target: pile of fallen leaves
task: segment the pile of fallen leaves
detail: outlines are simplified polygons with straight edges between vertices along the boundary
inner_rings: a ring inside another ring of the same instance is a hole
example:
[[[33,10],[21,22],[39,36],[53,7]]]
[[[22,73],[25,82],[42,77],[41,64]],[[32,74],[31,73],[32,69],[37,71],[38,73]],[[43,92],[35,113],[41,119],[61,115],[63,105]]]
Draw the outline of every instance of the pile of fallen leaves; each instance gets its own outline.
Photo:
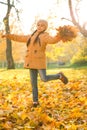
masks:
[[[58,35],[63,42],[72,41],[74,37],[75,38],[77,35],[78,30],[75,26],[67,25],[63,25],[65,26],[61,26],[57,29],[56,30],[58,31]]]
[[[27,70],[11,70],[7,71],[3,70],[0,71],[0,130],[87,130],[87,71],[86,69],[78,70],[72,70],[68,69],[62,71],[67,75],[69,79],[69,83],[65,86],[60,80],[54,81],[50,81],[46,83],[42,82],[39,77],[38,81],[39,89],[39,100],[40,104],[37,108],[33,108],[32,105],[32,91],[30,83],[29,74]],[[55,73],[59,70],[54,70],[50,72],[47,72],[50,74]]]

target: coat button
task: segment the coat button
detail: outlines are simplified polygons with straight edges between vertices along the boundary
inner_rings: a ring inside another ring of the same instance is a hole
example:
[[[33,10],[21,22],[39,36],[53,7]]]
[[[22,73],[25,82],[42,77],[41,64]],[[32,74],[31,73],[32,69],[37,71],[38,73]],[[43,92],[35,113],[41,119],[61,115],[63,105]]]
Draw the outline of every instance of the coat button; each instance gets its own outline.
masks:
[[[37,50],[34,50],[34,53],[37,53]]]
[[[29,64],[26,65],[29,66]]]

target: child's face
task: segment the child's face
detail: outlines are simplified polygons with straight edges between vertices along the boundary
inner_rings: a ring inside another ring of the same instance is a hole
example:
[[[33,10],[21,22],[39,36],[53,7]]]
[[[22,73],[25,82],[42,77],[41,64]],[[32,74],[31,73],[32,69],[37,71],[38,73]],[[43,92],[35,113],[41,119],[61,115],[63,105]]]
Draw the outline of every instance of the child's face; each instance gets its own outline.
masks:
[[[38,32],[42,32],[42,31],[46,30],[46,27],[44,23],[42,22],[38,22],[37,25],[37,30]]]

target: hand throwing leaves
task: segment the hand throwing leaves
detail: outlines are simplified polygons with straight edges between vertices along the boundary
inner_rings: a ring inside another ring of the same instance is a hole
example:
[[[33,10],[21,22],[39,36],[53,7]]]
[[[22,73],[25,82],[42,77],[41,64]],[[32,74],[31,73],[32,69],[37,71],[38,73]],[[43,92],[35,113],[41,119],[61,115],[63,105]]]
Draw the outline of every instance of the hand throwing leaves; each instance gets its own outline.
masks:
[[[73,37],[74,39],[77,35],[78,29],[76,27],[68,25],[63,25],[65,26],[61,26],[55,30],[59,31],[58,32],[57,34],[63,42],[65,42],[73,40]]]

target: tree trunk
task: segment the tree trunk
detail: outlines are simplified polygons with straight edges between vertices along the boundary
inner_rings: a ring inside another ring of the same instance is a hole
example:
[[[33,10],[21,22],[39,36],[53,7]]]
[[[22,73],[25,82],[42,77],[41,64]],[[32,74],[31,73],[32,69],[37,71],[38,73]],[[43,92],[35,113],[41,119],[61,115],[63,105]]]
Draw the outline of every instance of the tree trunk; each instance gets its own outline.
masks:
[[[6,50],[6,55],[7,65],[7,69],[14,69],[15,67],[13,58],[12,53],[12,44],[11,40],[7,39],[6,40],[6,45],[7,43]],[[10,29],[9,30],[9,26],[8,17],[4,19],[6,20],[5,27],[6,33],[8,33]]]
[[[7,69],[14,69],[15,67],[13,58],[12,53],[12,44],[11,40],[7,39],[6,40],[7,45],[6,48],[6,55],[7,65]],[[6,34],[10,33],[9,20],[9,16],[11,9],[10,0],[7,0],[8,5],[7,12],[6,16],[3,21],[4,21]]]
[[[13,61],[12,51],[12,47],[11,40],[7,39],[6,40],[7,45],[6,49],[6,53],[7,65],[7,69],[15,69],[14,60]]]

